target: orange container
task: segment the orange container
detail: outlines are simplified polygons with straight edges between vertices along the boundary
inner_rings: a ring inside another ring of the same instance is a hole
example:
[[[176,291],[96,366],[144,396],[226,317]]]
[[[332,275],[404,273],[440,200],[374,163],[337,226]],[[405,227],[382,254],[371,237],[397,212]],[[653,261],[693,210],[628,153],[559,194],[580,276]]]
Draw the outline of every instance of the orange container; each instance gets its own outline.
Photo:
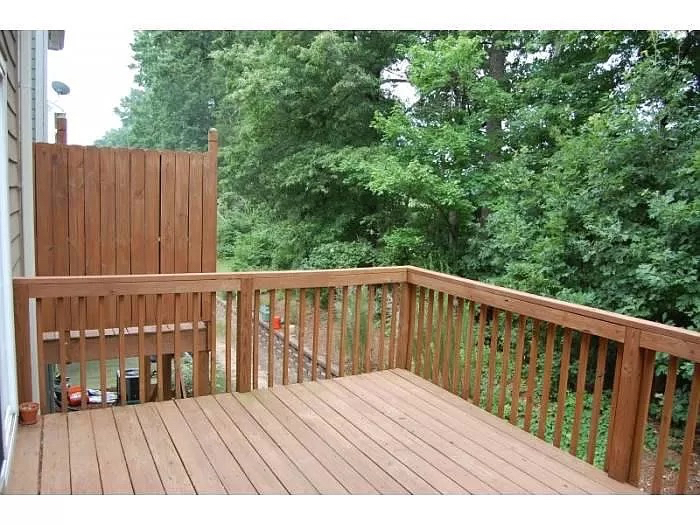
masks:
[[[273,319],[272,325],[273,329],[281,329],[281,320],[280,316],[274,316]]]
[[[73,386],[69,387],[67,392],[69,405],[73,406],[77,406],[81,404],[82,396],[82,390],[80,386]]]

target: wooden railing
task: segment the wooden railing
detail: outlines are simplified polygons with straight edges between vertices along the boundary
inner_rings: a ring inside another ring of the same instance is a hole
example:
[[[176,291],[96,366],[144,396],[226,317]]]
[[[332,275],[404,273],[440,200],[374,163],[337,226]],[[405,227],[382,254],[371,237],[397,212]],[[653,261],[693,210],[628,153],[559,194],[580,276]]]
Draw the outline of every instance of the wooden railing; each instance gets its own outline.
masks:
[[[57,396],[65,411],[68,363],[79,364],[79,384],[89,386],[88,369],[93,362],[103,401],[109,391],[107,364],[119,370],[119,392],[126,393],[127,359],[137,360],[139,387],[137,402],[236,390],[240,391],[396,367],[406,368],[498,416],[606,470],[614,479],[639,484],[653,492],[669,491],[669,472],[676,492],[685,492],[691,468],[700,392],[700,333],[411,267],[342,270],[81,277],[17,278],[14,283],[17,351],[21,401],[32,399],[29,321],[30,304],[34,299],[40,312],[49,305],[56,314],[56,329],[52,332],[37,326],[39,393],[43,411],[50,410],[49,384],[41,380],[47,364],[56,365],[62,381]],[[104,312],[109,301],[116,305],[117,322],[108,322]],[[655,360],[667,360],[667,375],[654,376]],[[650,413],[653,397],[664,394],[660,414]],[[684,407],[685,426],[680,425],[674,405]],[[66,323],[71,310],[79,325]],[[125,326],[128,318],[137,319],[136,326]],[[642,478],[641,467],[654,474]],[[669,471],[669,460],[678,467]]]
[[[615,479],[639,484],[641,465],[648,464],[654,473],[646,488],[655,493],[662,492],[665,473],[675,477],[675,492],[685,492],[692,460],[700,391],[700,333],[682,329],[416,268],[408,268],[409,295],[416,298],[406,367],[487,410],[604,469]],[[654,391],[654,364],[657,359],[668,359],[668,373],[665,378],[662,413],[657,429],[648,427],[650,404]],[[674,403],[687,404],[685,429],[679,429],[683,435],[680,455],[674,452],[677,471],[665,467],[671,453],[668,449]],[[692,375],[689,392],[676,389],[678,371],[682,368]],[[644,440],[657,440],[655,458],[644,457]],[[603,411],[603,396],[610,397]]]

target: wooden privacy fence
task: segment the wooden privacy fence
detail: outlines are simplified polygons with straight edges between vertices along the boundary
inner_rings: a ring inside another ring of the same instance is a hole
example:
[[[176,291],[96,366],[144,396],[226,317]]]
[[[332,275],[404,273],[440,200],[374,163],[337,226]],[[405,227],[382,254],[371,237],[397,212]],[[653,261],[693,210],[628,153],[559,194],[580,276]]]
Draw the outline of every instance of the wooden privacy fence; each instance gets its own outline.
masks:
[[[119,359],[122,382],[126,357],[138,356],[145,367],[146,341],[153,340],[158,358],[158,400],[167,397],[170,372],[162,356],[173,355],[176,383],[184,375],[183,356],[186,351],[196,356],[211,349],[209,359],[192,360],[193,395],[234,390],[240,391],[396,367],[406,368],[511,423],[606,470],[616,480],[638,484],[643,460],[653,473],[648,489],[656,493],[666,490],[685,492],[690,474],[698,475],[693,462],[700,394],[700,333],[412,267],[341,270],[128,276],[23,278],[14,279],[18,366],[21,384],[30,384],[28,316],[30,298],[36,298],[40,309],[50,300],[56,300],[60,345],[52,348],[45,340],[45,327],[38,325],[40,367],[51,358],[64,370],[67,362],[79,361],[82,376],[86,360]],[[139,312],[132,342],[128,344],[123,317],[119,319],[116,334],[107,334],[108,323],[100,322],[94,327],[83,321],[71,338],[65,319],[74,300],[82,313],[89,301],[96,301],[99,321],[108,299],[123,305],[129,299]],[[213,305],[217,293],[224,304],[218,346],[216,331],[190,330],[200,322],[200,304]],[[654,364],[657,359],[668,360],[668,371],[662,385],[654,384]],[[156,304],[155,332],[145,329],[145,308],[150,299]],[[660,390],[664,391],[660,418],[650,418],[650,400]],[[283,329],[260,325],[264,305],[271,321],[277,314],[285,320]],[[100,345],[90,353],[85,342],[87,328],[97,328]],[[656,448],[644,452],[649,420],[656,426]],[[162,318],[166,300],[172,301],[174,324],[167,327]],[[310,348],[311,374],[307,374],[301,365],[306,341]],[[679,466],[671,479],[666,463],[672,452]],[[685,413],[685,425],[672,422],[679,406]],[[293,361],[291,324],[296,331],[296,367]],[[145,374],[141,374],[140,399],[145,401]],[[680,389],[679,371],[690,377]],[[100,388],[105,389],[105,375],[102,367]],[[282,340],[281,353],[274,340]],[[185,314],[191,303],[193,316]]]
[[[34,145],[36,237],[36,276],[138,275],[142,274],[215,272],[216,265],[217,132],[212,129],[209,134],[209,148],[207,153],[104,148],[38,143]],[[105,299],[101,322],[115,328],[119,320],[129,327],[139,323],[139,306],[129,297],[119,307],[114,296]],[[48,300],[42,307],[42,325],[46,331],[55,331],[59,324],[54,300]],[[81,324],[77,299],[69,299],[70,306],[61,322],[65,328],[77,330]],[[99,323],[96,297],[87,299],[86,326],[96,327]],[[175,305],[170,298],[164,302],[161,317],[162,322],[173,322]],[[155,299],[148,298],[145,307],[145,324],[155,324]],[[193,306],[189,302],[183,314],[191,319]],[[210,318],[209,308],[205,305],[203,319]]]

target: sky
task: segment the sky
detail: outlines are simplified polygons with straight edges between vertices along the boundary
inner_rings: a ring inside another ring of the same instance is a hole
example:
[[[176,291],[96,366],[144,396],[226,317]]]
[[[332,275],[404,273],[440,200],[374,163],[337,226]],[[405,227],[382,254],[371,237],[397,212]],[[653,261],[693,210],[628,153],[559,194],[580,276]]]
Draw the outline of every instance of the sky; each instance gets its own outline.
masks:
[[[70,29],[65,32],[64,48],[59,51],[49,51],[47,63],[49,113],[49,138],[54,137],[53,112],[62,108],[67,115],[68,127],[68,144],[91,145],[108,130],[120,126],[120,121],[113,109],[119,105],[120,99],[128,94],[133,84],[134,71],[127,67],[132,61],[130,44],[133,38],[133,31],[125,29],[103,29],[99,31]],[[51,82],[57,80],[69,85],[70,93],[59,97],[51,87]]]

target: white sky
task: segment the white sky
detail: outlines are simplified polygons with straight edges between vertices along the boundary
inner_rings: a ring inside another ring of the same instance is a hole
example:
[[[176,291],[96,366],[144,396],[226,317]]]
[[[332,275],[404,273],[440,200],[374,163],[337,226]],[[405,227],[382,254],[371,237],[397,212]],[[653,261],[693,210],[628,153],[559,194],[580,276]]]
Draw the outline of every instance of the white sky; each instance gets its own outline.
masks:
[[[53,119],[53,111],[57,110],[51,103],[56,104],[66,112],[68,123],[67,135],[69,144],[91,145],[109,129],[120,126],[120,121],[113,111],[119,104],[120,99],[128,94],[132,86],[134,71],[127,67],[132,61],[130,44],[133,39],[133,31],[124,29],[104,29],[97,31],[70,29],[65,32],[64,48],[60,51],[48,51],[48,89],[47,94],[49,102],[49,140],[53,141],[54,132]],[[69,86],[70,94],[59,97],[50,86],[53,80],[60,80]]]

